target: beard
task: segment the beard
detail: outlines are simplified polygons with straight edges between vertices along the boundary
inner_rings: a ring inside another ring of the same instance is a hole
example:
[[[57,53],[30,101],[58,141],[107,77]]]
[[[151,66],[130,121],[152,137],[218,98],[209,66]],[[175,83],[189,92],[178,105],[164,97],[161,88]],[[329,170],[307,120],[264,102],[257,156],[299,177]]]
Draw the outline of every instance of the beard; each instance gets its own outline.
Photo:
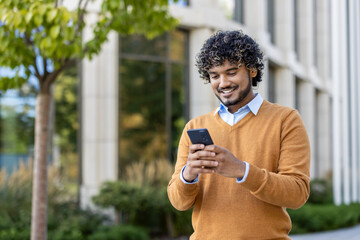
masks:
[[[229,107],[237,104],[244,100],[249,94],[251,91],[251,85],[252,79],[251,81],[250,72],[248,75],[248,80],[249,78],[248,84],[246,88],[238,93],[238,97],[237,98],[232,100],[228,99],[223,100],[219,95],[215,95],[224,106]],[[218,89],[219,94],[222,90],[223,89]],[[236,90],[239,86],[236,86],[235,89]]]

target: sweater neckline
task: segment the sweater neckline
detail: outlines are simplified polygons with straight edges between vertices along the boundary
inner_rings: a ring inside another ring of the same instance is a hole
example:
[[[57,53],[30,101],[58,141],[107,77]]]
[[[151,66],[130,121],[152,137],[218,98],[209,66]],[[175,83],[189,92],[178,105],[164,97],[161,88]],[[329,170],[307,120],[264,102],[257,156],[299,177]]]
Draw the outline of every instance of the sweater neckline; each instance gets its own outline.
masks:
[[[246,116],[239,121],[233,125],[232,126],[227,123],[220,117],[219,113],[216,113],[214,117],[218,122],[220,124],[229,132],[233,131],[233,130],[238,128],[245,124],[247,122],[253,117],[254,117],[254,114],[250,111]]]
[[[250,111],[246,116],[239,121],[233,125],[232,126],[228,124],[223,120],[222,121],[221,117],[220,117],[218,112],[216,112],[214,116],[218,123],[221,125],[229,132],[233,131],[233,130],[238,128],[242,126],[248,122],[248,121],[254,117],[256,116]],[[265,100],[264,100],[259,109],[258,115],[261,111],[261,109],[265,106],[263,105],[267,105],[267,101]]]

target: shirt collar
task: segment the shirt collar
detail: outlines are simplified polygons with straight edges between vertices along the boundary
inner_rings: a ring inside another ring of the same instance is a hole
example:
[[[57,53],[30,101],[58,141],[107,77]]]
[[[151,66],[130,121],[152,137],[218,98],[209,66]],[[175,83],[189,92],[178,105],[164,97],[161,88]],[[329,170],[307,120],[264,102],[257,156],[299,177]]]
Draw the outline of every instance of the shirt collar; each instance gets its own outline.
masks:
[[[263,102],[263,99],[259,93],[256,93],[255,96],[255,98],[251,100],[248,104],[239,109],[235,114],[241,111],[242,109],[249,108],[251,112],[256,116]],[[229,112],[227,107],[221,103],[220,102],[220,107],[218,107],[215,111],[214,115],[216,115],[218,112],[223,111]]]

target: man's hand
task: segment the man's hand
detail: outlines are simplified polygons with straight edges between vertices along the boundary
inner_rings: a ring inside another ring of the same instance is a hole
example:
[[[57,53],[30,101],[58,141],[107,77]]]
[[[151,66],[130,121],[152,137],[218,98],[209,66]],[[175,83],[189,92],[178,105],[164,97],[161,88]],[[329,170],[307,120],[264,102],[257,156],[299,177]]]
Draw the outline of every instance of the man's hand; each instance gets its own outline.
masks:
[[[216,145],[211,145],[205,146],[196,144],[189,147],[189,153],[186,167],[183,173],[184,179],[189,182],[193,181],[199,173],[217,173],[225,177],[234,178],[243,178],[245,173],[245,169],[246,167],[244,162],[238,159],[228,150],[224,148],[220,147]]]
[[[215,154],[216,156],[215,152],[209,151],[204,150],[205,146],[201,144],[196,144],[194,145],[190,145],[189,149],[189,153],[186,167],[183,173],[183,177],[186,181],[190,182],[194,180],[200,172],[201,173],[213,173],[215,172],[215,168],[218,166],[218,162],[214,160]]]
[[[228,150],[224,148],[220,147],[216,145],[209,145],[204,148],[204,151],[207,152],[215,153],[215,156],[210,158],[209,160],[212,160],[218,162],[218,166],[215,168],[215,172],[225,177],[234,178],[243,178],[245,173],[246,166],[244,162],[238,159]]]

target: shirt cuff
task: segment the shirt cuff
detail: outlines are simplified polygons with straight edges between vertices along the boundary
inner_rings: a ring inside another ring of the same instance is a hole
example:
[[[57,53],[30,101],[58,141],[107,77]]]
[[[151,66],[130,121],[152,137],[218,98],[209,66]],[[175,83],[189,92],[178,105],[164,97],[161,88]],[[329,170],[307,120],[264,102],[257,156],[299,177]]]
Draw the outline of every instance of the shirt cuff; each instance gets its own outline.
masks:
[[[199,173],[196,178],[191,182],[186,181],[183,177],[183,171],[185,170],[186,164],[182,169],[180,174],[180,178],[183,183],[188,184],[194,184],[198,182],[199,180]]]
[[[245,182],[246,179],[248,175],[249,171],[249,163],[245,162],[245,173],[243,177],[244,178],[236,178],[236,182],[239,183]]]

